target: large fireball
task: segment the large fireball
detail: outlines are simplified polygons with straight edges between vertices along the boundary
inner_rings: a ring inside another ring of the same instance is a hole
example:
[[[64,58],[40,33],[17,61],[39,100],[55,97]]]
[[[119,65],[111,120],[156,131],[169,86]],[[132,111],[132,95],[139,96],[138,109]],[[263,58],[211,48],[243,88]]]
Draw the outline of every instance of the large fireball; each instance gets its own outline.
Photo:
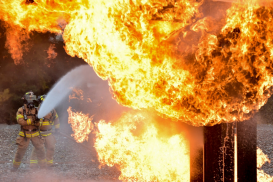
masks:
[[[25,43],[30,31],[63,33],[66,52],[70,55],[82,58],[93,67],[97,74],[103,79],[108,79],[115,98],[120,104],[136,109],[147,109],[156,111],[159,115],[176,120],[181,120],[196,126],[205,125],[212,125],[223,122],[241,121],[250,118],[259,108],[265,104],[272,92],[272,57],[273,53],[272,44],[272,8],[259,6],[254,0],[251,5],[247,3],[235,4],[226,12],[226,19],[217,23],[220,28],[215,28],[216,21],[210,17],[203,17],[199,9],[204,1],[188,0],[180,0],[176,1],[164,0],[76,0],[72,1],[58,0],[51,1],[43,0],[35,0],[33,4],[23,0],[0,0],[1,13],[0,18],[6,22],[8,39],[6,44],[17,63],[20,62],[24,46],[20,43]]]

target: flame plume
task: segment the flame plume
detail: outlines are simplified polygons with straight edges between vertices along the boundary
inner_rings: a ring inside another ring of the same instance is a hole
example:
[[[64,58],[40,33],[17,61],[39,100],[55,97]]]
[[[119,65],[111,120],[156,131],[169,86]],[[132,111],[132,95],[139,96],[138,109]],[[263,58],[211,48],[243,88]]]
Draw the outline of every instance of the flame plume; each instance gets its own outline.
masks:
[[[164,181],[168,182],[189,181],[189,148],[188,143],[182,134],[169,137],[165,137],[161,135],[158,135],[158,130],[155,126],[152,118],[143,113],[126,113],[115,122],[107,123],[102,120],[97,124],[98,130],[96,137],[95,147],[98,153],[99,160],[101,164],[111,166],[116,165],[120,168],[121,174],[118,178],[123,181],[141,181],[145,182],[152,181]],[[142,124],[142,128],[138,126]]]
[[[69,96],[69,103],[70,101],[71,100],[73,99],[84,100],[83,91],[80,89],[78,89],[73,87],[69,89],[73,90],[72,91],[72,92]]]
[[[0,0],[0,19],[6,23],[7,33],[7,40],[6,45],[16,64],[20,63],[24,51],[27,51],[27,40],[31,32],[50,32],[63,35],[66,51],[69,55],[80,57],[93,67],[97,74],[103,79],[107,79],[117,102],[133,109],[146,109],[155,110],[159,115],[176,120],[181,120],[196,126],[217,124],[223,122],[241,121],[249,118],[266,103],[267,99],[272,95],[273,55],[272,41],[273,23],[273,8],[259,5],[259,1],[255,0],[234,4],[227,10],[225,20],[216,23],[212,17],[203,17],[199,9],[204,1],[187,0],[69,0]],[[184,181],[189,179],[188,172],[188,147],[182,135],[176,135],[169,138],[158,137],[156,128],[153,124],[152,119],[140,113],[134,114],[126,113],[118,121],[112,124],[107,124],[102,121],[98,123],[98,130],[96,144],[100,162],[111,166],[116,164],[120,166],[122,173],[120,179],[130,181],[138,180],[143,181]],[[93,127],[91,118],[81,113],[73,113],[69,107],[69,121],[74,129],[76,141],[83,142],[91,131]],[[147,127],[139,133],[133,132],[139,122],[147,123]],[[156,164],[162,163],[159,171]],[[152,150],[151,146],[157,149]],[[269,176],[264,176],[269,180]],[[162,166],[166,167],[165,171]]]
[[[98,9],[91,14],[87,12],[80,12],[66,27],[64,33],[64,38],[66,45],[66,50],[69,55],[81,57],[90,64],[101,78],[108,79],[116,100],[121,104],[135,109],[144,108],[151,108],[161,113],[173,118],[179,118],[184,113],[179,105],[181,100],[184,96],[191,95],[194,81],[188,71],[181,68],[174,67],[174,61],[175,49],[164,41],[169,34],[188,25],[191,17],[198,13],[198,8],[199,4],[194,1],[179,1],[177,9],[183,9],[180,13],[186,17],[181,18],[174,13],[169,16],[162,12],[163,6],[167,6],[167,1],[134,1],[130,3],[129,1],[116,1],[116,3],[101,1],[93,7]],[[162,15],[162,21],[156,21],[156,17]],[[179,19],[178,23],[171,21],[166,21],[172,19]]]
[[[88,137],[92,130],[93,130],[94,126],[92,122],[93,118],[93,116],[89,117],[89,115],[86,115],[81,112],[74,112],[70,109],[72,108],[70,106],[67,111],[68,111],[68,123],[71,124],[72,129],[74,133],[74,134],[70,135],[79,143],[81,143],[85,141],[85,140],[88,141]]]
[[[270,161],[267,155],[264,154],[260,148],[257,148],[257,181],[260,182],[271,182],[273,181],[273,177],[267,174],[262,170],[260,168],[267,162],[271,163],[270,162]]]
[[[55,33],[60,33],[63,31],[59,25],[58,20],[62,19],[66,20],[68,15],[69,14],[63,12],[71,10],[69,2],[65,3],[56,3],[53,1],[41,0],[43,1],[35,1],[34,3],[30,3],[30,1],[22,0],[0,0],[0,6],[1,10],[0,17],[1,20],[5,21],[7,29],[7,39],[6,46],[9,50],[10,53],[16,64],[21,63],[23,54],[23,51],[27,51],[27,39],[29,38],[29,34],[33,31],[36,31],[44,33],[48,31]]]
[[[145,113],[138,112],[136,113],[130,112],[132,113],[125,113],[116,121],[108,123],[102,120],[95,124],[97,128],[96,134],[95,145],[101,165],[116,166],[120,169],[121,173],[119,179],[123,181],[184,181],[189,181],[189,159],[189,146],[188,142],[182,134],[176,135],[166,137],[159,132],[153,118]],[[268,156],[264,154],[260,148],[257,148],[257,178],[258,182],[272,182],[273,177],[265,173],[261,168],[266,162],[270,162]],[[70,122],[77,123],[81,123],[81,128],[74,124],[72,126],[74,133],[82,133],[82,128],[87,128],[89,124],[87,122],[83,122],[88,116],[81,113],[74,113],[70,110],[68,110],[70,116]],[[91,129],[86,133],[85,137],[81,137],[81,139],[86,138],[93,128],[92,126]],[[76,116],[78,117],[71,117],[72,115]],[[79,138],[75,140],[79,142]]]
[[[267,162],[271,163],[270,162],[270,161],[267,155],[265,155],[261,149],[257,147],[257,168],[260,168]]]
[[[88,16],[84,15],[75,21],[70,22],[64,33],[64,38],[66,42],[66,50],[71,55],[77,55],[90,63],[102,78],[108,79],[118,102],[122,104],[136,109],[143,108],[152,108],[161,114],[174,119],[182,119],[194,125],[212,125],[222,122],[229,122],[247,119],[264,104],[271,94],[272,87],[271,30],[271,8],[266,8],[251,4],[237,4],[228,9],[226,23],[218,36],[205,31],[199,41],[194,60],[186,60],[182,53],[176,52],[177,48],[156,36],[153,31],[149,30],[144,22],[146,30],[138,37],[134,29],[139,26],[118,30],[124,26],[119,22],[113,23],[116,17],[102,21],[103,17],[97,17],[91,21],[87,21]],[[92,27],[92,23],[97,25],[92,29],[105,30],[105,32],[84,31],[88,27]],[[85,29],[82,25],[78,31],[71,30],[84,22],[90,22]],[[128,21],[135,23],[134,19],[129,19],[131,14],[128,14]],[[146,37],[144,35],[152,36],[152,38]],[[109,27],[100,27],[105,25]]]
[[[48,57],[46,58],[50,60],[51,59],[55,59],[57,57],[57,53],[54,51],[55,47],[56,49],[55,44],[50,44],[50,46],[47,51]]]
[[[23,40],[18,40],[16,49],[11,49],[16,42],[8,38],[7,45],[17,62],[22,55],[20,43],[24,43],[27,36],[31,31],[48,32],[63,34],[66,52],[70,55],[82,58],[93,67],[97,74],[103,79],[108,79],[115,98],[120,104],[136,109],[147,109],[154,110],[161,116],[183,121],[196,126],[217,124],[223,122],[241,121],[250,118],[260,107],[264,105],[272,93],[272,57],[273,53],[272,44],[272,8],[259,5],[256,0],[249,3],[234,4],[228,9],[225,20],[220,22],[218,28],[214,28],[215,22],[211,17],[202,17],[199,8],[204,1],[186,0],[173,1],[169,0],[80,0],[76,1],[52,0],[36,0],[32,3],[21,0],[0,1],[1,14],[0,18],[7,23],[8,30],[19,30],[24,33]]]

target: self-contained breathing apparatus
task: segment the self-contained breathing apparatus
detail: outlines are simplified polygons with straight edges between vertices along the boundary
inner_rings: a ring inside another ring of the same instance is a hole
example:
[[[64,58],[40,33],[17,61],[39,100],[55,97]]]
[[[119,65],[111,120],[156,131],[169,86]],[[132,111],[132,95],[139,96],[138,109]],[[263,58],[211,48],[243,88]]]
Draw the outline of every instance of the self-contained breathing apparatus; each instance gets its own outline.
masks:
[[[31,91],[29,92],[27,92],[22,98],[24,101],[24,106],[22,107],[23,111],[23,116],[25,121],[26,120],[28,119],[28,116],[30,116],[34,117],[34,121],[32,122],[37,123],[41,120],[38,117],[38,111],[36,110],[39,110],[35,107],[34,102],[37,101],[36,95]],[[26,130],[22,127],[24,126],[21,126],[21,129],[24,133],[25,140],[26,138]],[[34,109],[35,109],[35,113],[34,114],[30,113],[30,109],[31,110]],[[27,107],[28,111],[27,113],[26,110],[25,106]],[[37,130],[33,130],[31,131],[35,131]]]

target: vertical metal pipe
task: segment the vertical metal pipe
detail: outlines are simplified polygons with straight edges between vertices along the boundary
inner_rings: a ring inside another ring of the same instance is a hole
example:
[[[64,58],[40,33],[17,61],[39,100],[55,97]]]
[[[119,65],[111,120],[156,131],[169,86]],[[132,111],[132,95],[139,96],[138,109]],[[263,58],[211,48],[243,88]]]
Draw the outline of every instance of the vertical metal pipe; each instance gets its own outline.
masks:
[[[218,182],[222,181],[222,167],[221,163],[222,159],[220,148],[222,146],[221,143],[221,125],[214,125],[216,126],[208,127],[204,127],[204,167],[203,171],[204,178],[203,176],[204,182],[205,182],[220,181]]]
[[[257,182],[257,161],[256,154],[257,132],[257,124],[255,120],[252,119],[247,121],[242,122],[238,122],[227,124],[222,124],[211,127],[204,127],[204,147],[203,156],[204,154],[203,163],[203,182],[210,182],[214,181],[225,182]]]
[[[255,120],[254,119],[250,119],[250,120],[242,122],[238,122],[237,125],[237,136],[238,134],[237,143],[237,151],[238,155],[237,160],[238,178],[238,182],[257,182],[257,158],[256,154],[257,134],[257,124]]]
[[[237,164],[238,160],[237,145],[237,120],[234,124],[234,182],[238,182],[238,167],[237,169],[238,163]]]
[[[204,173],[203,171],[204,178],[204,182],[211,182],[215,181],[220,182],[234,182],[234,137],[233,124],[223,123],[224,124],[217,125],[210,127],[204,127]]]

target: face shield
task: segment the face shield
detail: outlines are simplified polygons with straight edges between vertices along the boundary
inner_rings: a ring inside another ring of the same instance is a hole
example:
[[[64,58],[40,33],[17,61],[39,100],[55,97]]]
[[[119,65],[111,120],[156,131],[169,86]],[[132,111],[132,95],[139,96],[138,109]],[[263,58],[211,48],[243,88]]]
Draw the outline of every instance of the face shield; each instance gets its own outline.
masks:
[[[25,100],[29,103],[36,101],[37,99],[36,95],[25,95]]]
[[[36,101],[37,100],[36,95],[25,95],[24,99],[25,99],[27,106],[29,109],[33,109],[34,107],[34,101]]]

